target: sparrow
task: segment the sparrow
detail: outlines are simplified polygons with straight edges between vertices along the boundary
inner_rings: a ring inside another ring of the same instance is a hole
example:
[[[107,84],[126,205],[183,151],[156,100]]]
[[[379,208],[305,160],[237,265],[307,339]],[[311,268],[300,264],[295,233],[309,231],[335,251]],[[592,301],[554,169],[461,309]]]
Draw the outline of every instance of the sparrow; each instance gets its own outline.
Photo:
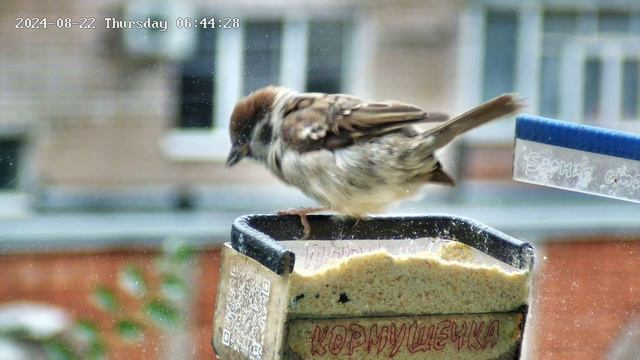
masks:
[[[251,93],[236,104],[230,119],[230,137],[232,146],[226,162],[229,168],[245,158],[250,158],[261,163],[284,183],[294,186],[319,203],[320,207],[285,210],[278,214],[299,215],[303,225],[303,238],[309,237],[310,229],[306,216],[311,213],[330,210],[349,217],[360,219],[379,212],[392,203],[415,196],[424,184],[431,183],[454,186],[454,180],[443,169],[435,153],[458,136],[480,125],[518,111],[522,105],[517,96],[510,94],[501,95],[451,119],[444,113],[427,111],[412,105],[396,101],[375,102],[344,94],[300,93],[283,87],[269,86]],[[419,131],[414,125],[423,123],[435,123],[431,130]]]

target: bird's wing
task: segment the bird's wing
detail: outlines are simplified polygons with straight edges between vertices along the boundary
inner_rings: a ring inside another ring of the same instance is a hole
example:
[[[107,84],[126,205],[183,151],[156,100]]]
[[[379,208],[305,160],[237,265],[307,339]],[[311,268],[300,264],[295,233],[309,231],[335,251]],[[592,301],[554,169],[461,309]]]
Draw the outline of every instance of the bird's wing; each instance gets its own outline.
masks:
[[[311,93],[297,95],[283,110],[283,139],[293,148],[300,152],[304,152],[322,149],[335,149],[350,145],[360,139],[380,136],[406,127],[411,124],[423,122],[442,122],[447,120],[447,115],[440,113],[428,113],[417,107],[396,101],[370,102],[349,95],[337,94],[332,95]]]

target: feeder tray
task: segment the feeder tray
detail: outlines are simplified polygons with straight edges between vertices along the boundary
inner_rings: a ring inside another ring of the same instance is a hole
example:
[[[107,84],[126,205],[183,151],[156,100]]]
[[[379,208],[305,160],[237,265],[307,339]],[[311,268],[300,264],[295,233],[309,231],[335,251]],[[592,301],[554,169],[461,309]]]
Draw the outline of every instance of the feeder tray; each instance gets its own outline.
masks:
[[[326,215],[308,216],[312,231],[308,239],[300,240],[302,228],[298,216],[250,215],[235,219],[230,240],[223,248],[212,344],[220,359],[306,359],[313,358],[336,359],[519,359],[528,305],[530,277],[534,257],[532,246],[472,220],[448,215],[408,217],[374,217],[356,222]]]

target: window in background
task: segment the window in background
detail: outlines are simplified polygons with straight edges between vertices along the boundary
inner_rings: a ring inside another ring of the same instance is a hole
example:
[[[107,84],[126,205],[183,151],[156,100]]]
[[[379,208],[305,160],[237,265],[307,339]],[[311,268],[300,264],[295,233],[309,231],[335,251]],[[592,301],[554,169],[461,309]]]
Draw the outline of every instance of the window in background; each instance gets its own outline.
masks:
[[[517,15],[515,11],[488,11],[486,17],[485,49],[484,60],[484,76],[483,99],[489,99],[506,92],[514,92],[515,84],[516,42],[518,34],[518,26]]]
[[[554,117],[558,115],[560,104],[559,105],[560,58],[562,49],[565,42],[576,34],[578,27],[578,14],[575,12],[561,12],[549,11],[544,13],[543,17],[543,36],[542,53],[540,93],[540,113],[544,116]]]
[[[244,31],[244,39],[243,74],[244,78],[243,85],[243,94],[246,95],[255,90],[265,86],[280,83],[280,62],[282,43],[282,37],[283,25],[281,21],[252,21],[243,23]]]
[[[309,33],[307,57],[307,68],[306,91],[316,92],[337,93],[341,92],[343,88],[343,74],[345,65],[344,61],[345,57],[345,40],[347,29],[346,23],[338,21],[314,21],[309,24]]]
[[[599,39],[600,43],[605,44],[610,41],[616,41],[627,36],[631,36],[633,29],[633,17],[638,15],[631,12],[604,10],[597,11],[587,10],[580,11],[548,10],[543,13],[543,39],[541,59],[540,84],[540,112],[542,116],[555,117],[560,116],[560,104],[568,99],[562,99],[560,93],[561,65],[562,52],[569,42],[587,38]],[[583,98],[582,116],[588,121],[598,121],[602,114],[601,104],[611,95],[601,91],[606,86],[602,83],[603,79],[604,65],[602,55],[586,57],[584,64],[583,80],[584,88],[579,90]],[[631,99],[635,95],[625,93],[633,92],[637,80],[627,79],[625,73],[634,71],[631,65],[624,65],[622,83],[615,86],[623,87],[622,107],[620,111],[620,118],[628,118],[631,113],[637,119],[637,112]],[[600,35],[598,38],[590,37]]]
[[[604,33],[628,33],[631,29],[631,16],[629,12],[600,11],[598,14],[598,31]]]
[[[17,188],[20,150],[22,146],[22,141],[14,138],[5,138],[0,140],[0,190],[12,190]]]
[[[623,64],[623,94],[622,92],[623,100],[623,115],[622,119],[625,120],[635,119],[636,120],[640,119],[640,60],[635,59],[633,60],[626,60]]]
[[[605,2],[553,1],[536,2],[541,6],[521,6],[521,2],[482,0],[469,6],[460,25],[460,51],[458,64],[461,75],[460,85],[464,88],[460,95],[461,104],[470,104],[493,97],[502,92],[517,91],[530,101],[527,111],[553,118],[561,118],[571,121],[591,121],[623,130],[637,131],[640,124],[640,81],[635,74],[640,72],[638,58],[640,51],[640,9],[627,0],[610,4]],[[510,126],[496,127],[494,132],[485,131],[482,136],[468,135],[473,141],[501,143],[509,139]],[[473,68],[480,68],[480,76],[474,75]],[[635,123],[619,123],[623,120],[636,120]]]
[[[599,106],[601,94],[601,79],[602,63],[600,59],[596,58],[587,59],[585,64],[584,85],[583,93],[584,99],[583,105],[584,103],[583,113],[584,119],[592,121],[599,118],[600,112],[600,106]]]
[[[305,19],[263,17],[243,19],[241,28],[237,30],[215,30],[199,28],[199,44],[197,54],[182,63],[179,74],[180,83],[176,124],[176,129],[163,138],[162,147],[167,156],[178,161],[210,159],[224,159],[228,151],[229,141],[227,129],[230,115],[238,98],[244,96],[257,89],[272,84],[282,84],[300,91],[342,92],[349,84],[346,75],[353,63],[348,47],[353,27],[352,19],[338,15],[332,18]],[[283,66],[287,68],[287,72],[283,72]]]
[[[197,50],[193,57],[182,64],[180,75],[179,102],[179,111],[178,126],[181,128],[213,128],[214,71],[215,67],[216,33],[219,30],[199,28],[198,33],[198,41]]]

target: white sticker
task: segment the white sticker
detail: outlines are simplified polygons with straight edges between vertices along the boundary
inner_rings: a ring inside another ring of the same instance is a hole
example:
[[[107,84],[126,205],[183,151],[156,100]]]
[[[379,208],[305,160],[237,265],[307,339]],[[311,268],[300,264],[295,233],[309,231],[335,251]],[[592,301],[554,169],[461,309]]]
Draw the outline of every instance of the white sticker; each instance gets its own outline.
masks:
[[[222,343],[226,346],[244,355],[246,359],[255,360],[262,359],[264,336],[267,320],[267,307],[269,299],[271,284],[268,280],[260,278],[255,274],[245,272],[237,265],[232,267],[230,274],[226,301]]]
[[[515,180],[580,192],[635,202],[640,202],[640,161],[633,160],[544,144],[526,140],[516,139],[513,178]]]

